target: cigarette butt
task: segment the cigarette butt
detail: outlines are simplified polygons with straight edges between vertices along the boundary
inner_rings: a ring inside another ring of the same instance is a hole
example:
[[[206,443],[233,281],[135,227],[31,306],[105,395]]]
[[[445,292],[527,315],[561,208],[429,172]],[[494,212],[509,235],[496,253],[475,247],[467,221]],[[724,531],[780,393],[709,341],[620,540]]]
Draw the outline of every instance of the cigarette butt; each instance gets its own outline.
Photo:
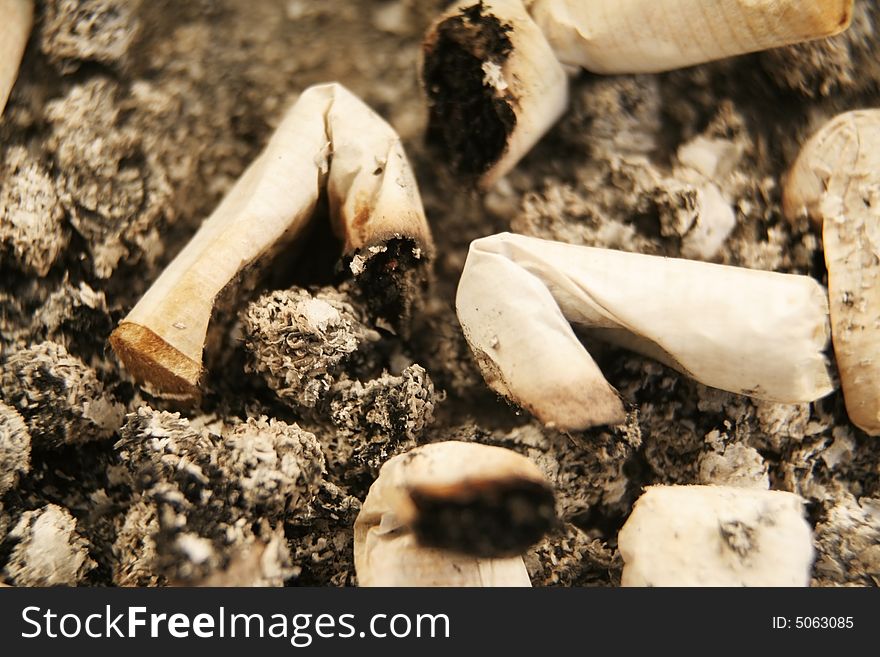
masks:
[[[2,115],[18,74],[19,68],[25,48],[31,32],[34,8],[33,0],[0,0],[0,117]]]
[[[568,100],[567,74],[581,67],[600,74],[661,72],[829,36],[842,32],[850,25],[854,0],[723,0],[709,4],[702,0],[462,0],[443,13],[429,29],[424,40],[423,79],[430,112],[428,139],[441,145],[446,158],[461,175],[477,178],[480,186],[487,189],[509,172],[565,111]]]
[[[719,0],[713,3],[696,0],[534,0],[528,4],[530,12],[564,63],[580,66],[592,72],[604,74],[661,72],[839,34],[849,26],[853,11],[853,0]]]
[[[625,586],[808,586],[814,554],[811,529],[804,515],[804,499],[788,492],[713,486],[650,486],[637,502],[632,513],[619,533],[618,542],[624,565],[621,584]]]
[[[623,422],[625,415],[622,403],[574,332],[571,323],[587,330],[589,336],[645,354],[704,384],[761,399],[789,403],[813,401],[834,390],[823,351],[828,342],[828,304],[824,289],[813,278],[572,245],[504,233],[473,241],[457,291],[456,308],[462,329],[489,386],[535,415],[546,424],[570,430]]]
[[[430,111],[428,138],[442,147],[446,157],[460,174],[478,179],[481,187],[488,188],[505,175],[524,156],[563,113],[568,102],[568,83],[566,75],[545,37],[526,11],[520,0],[486,0],[476,3],[471,0],[456,3],[431,27],[424,41],[422,74]]]
[[[784,184],[784,212],[791,219],[805,213],[822,224],[823,242],[828,275],[832,339],[848,415],[853,423],[870,435],[880,435],[880,331],[876,322],[880,311],[880,197],[880,110],[860,110],[839,115],[821,128],[803,147]]]
[[[537,541],[556,522],[553,490],[536,465],[521,455],[502,448],[471,443],[450,441],[423,446],[391,459],[384,464],[365,501],[355,524],[355,563],[360,586],[530,586],[529,579],[520,554]]]
[[[259,157],[250,165],[217,208],[109,338],[112,347],[132,375],[167,395],[196,398],[202,371],[202,352],[216,296],[248,265],[278,252],[300,234],[311,218],[322,189],[328,190],[332,222],[347,256],[360,259],[357,281],[376,275],[369,264],[375,260],[383,268],[381,275],[389,286],[405,278],[392,268],[402,268],[398,259],[377,257],[390,251],[390,244],[413,262],[423,262],[432,255],[433,245],[415,180],[398,136],[386,122],[338,83],[309,87],[285,116]],[[396,299],[386,311],[400,314],[402,302]]]

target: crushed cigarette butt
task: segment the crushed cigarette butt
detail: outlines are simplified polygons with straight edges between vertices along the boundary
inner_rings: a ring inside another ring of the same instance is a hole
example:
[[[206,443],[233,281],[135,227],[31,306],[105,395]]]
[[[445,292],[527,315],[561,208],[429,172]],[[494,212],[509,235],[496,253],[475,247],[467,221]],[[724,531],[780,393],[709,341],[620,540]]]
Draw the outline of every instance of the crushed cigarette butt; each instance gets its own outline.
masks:
[[[0,393],[11,406],[15,407],[25,420],[32,437],[38,444],[48,446],[74,445],[111,437],[122,423],[124,408],[105,389],[94,370],[72,355],[61,345],[51,341],[47,341],[10,353],[0,369]]]
[[[854,424],[871,435],[880,435],[880,326],[877,319],[880,314],[880,172],[880,110],[861,110],[841,114],[823,126],[803,147],[784,184],[784,211],[792,220],[805,213],[821,224],[828,279],[832,338],[848,415]]]
[[[280,250],[300,234],[311,218],[322,190],[326,188],[333,227],[343,242],[342,252],[350,257],[360,254],[368,261],[356,282],[363,288],[372,312],[398,323],[407,321],[432,243],[416,183],[398,136],[387,123],[338,83],[307,88],[286,115],[264,149],[182,251],[156,281],[109,338],[114,351],[137,381],[148,383],[160,393],[187,398],[198,398],[202,368],[202,353],[216,297],[247,266]],[[327,170],[317,161],[331,151],[333,156]]]
[[[420,447],[387,461],[372,486],[355,524],[355,560],[360,586],[529,586],[529,580],[520,554],[528,547],[538,541],[555,522],[554,495],[540,471],[530,460],[510,450],[473,443],[450,441]]]
[[[456,308],[465,336],[490,388],[530,411],[546,424],[573,431],[601,424],[620,424],[625,418],[624,406],[569,324],[590,330],[590,336],[645,354],[709,386],[761,399],[792,403],[816,400],[834,390],[823,351],[828,343],[827,299],[823,288],[813,278],[571,245],[504,233],[473,241],[458,288]]]

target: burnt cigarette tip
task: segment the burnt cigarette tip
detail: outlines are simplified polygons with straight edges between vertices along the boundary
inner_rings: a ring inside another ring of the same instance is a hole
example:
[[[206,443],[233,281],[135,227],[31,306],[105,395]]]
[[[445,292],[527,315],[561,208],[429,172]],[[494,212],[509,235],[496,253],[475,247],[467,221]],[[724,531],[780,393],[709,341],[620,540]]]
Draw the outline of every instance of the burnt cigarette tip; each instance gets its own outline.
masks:
[[[408,490],[416,510],[413,530],[423,546],[450,550],[481,558],[499,558],[519,555],[536,543],[557,524],[554,493],[546,483],[523,477],[513,477],[504,479],[471,480],[451,485],[421,485]]]

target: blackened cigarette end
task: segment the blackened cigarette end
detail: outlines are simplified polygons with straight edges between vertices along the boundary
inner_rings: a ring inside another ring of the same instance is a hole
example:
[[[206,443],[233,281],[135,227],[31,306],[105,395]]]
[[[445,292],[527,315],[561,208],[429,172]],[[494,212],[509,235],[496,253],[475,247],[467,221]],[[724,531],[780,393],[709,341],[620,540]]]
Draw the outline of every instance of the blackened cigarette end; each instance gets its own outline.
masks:
[[[408,491],[416,509],[416,517],[412,527],[420,543],[424,546],[451,550],[481,558],[499,558],[519,555],[536,543],[556,524],[555,501],[552,489],[545,484],[528,478],[512,477],[504,479],[472,480],[448,486],[419,486]]]
[[[428,143],[437,147],[456,172],[466,177],[480,177],[502,158],[508,147],[509,137],[515,128],[517,120],[510,94],[501,92],[486,81],[485,65],[502,68],[513,50],[510,34],[512,27],[486,11],[483,3],[479,2],[436,24],[424,42],[423,79],[429,106]]]
[[[353,256],[362,258],[363,268],[354,278],[371,316],[385,319],[402,337],[408,337],[411,320],[425,294],[429,281],[430,260],[427,253],[412,239],[401,237],[388,240],[380,251],[365,249]]]

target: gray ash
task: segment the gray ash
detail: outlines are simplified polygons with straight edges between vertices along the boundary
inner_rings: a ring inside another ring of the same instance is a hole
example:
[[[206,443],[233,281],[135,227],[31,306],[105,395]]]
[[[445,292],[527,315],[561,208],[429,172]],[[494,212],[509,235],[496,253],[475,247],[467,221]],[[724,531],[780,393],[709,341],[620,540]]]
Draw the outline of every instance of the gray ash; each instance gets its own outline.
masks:
[[[79,359],[72,356],[59,344],[48,341],[9,354],[0,374],[0,395],[24,417],[32,436],[41,444],[52,446],[67,444],[78,444],[110,437],[122,421],[123,409],[105,390],[96,373]]]
[[[322,288],[313,294],[301,287],[268,293],[249,305],[243,315],[246,344],[253,357],[249,370],[261,374],[282,400],[298,410],[314,409],[322,402],[339,377],[362,356],[358,352],[363,343],[379,340],[379,335],[363,323],[363,318],[346,296],[332,288]]]
[[[128,417],[116,449],[128,472],[136,499],[119,531],[115,550],[131,557],[141,545],[147,557],[139,557],[115,573],[116,582],[198,582],[248,561],[252,551],[272,548],[279,564],[277,586],[292,574],[287,544],[275,545],[284,522],[309,513],[308,507],[318,491],[324,468],[323,456],[314,435],[286,423],[259,418],[223,427],[221,436],[178,415],[143,407]]]

